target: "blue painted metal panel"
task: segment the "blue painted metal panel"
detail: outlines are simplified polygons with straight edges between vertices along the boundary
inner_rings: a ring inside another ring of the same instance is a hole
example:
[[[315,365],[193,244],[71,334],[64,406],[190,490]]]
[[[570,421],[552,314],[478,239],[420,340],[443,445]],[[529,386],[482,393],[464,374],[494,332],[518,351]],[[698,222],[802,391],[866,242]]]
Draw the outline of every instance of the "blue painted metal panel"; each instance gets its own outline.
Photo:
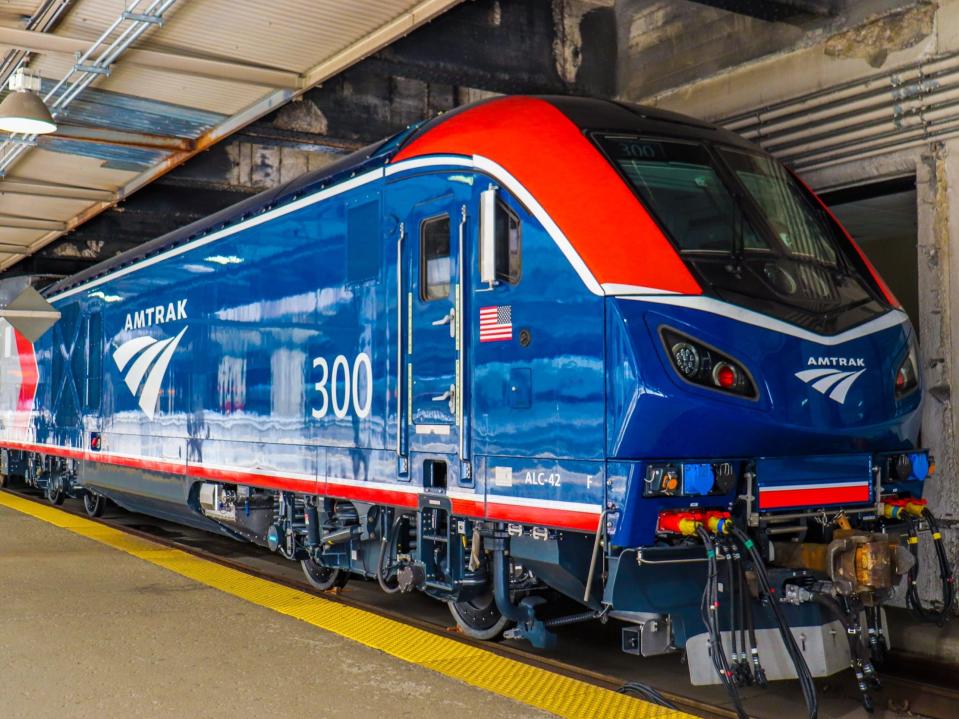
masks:
[[[522,223],[522,278],[515,286],[504,281],[489,289],[480,282],[478,262],[471,262],[472,307],[466,308],[472,348],[473,380],[471,384],[475,452],[495,456],[600,459],[604,456],[604,299],[590,294],[544,227],[520,204],[505,194],[505,200]],[[511,341],[480,342],[479,312],[482,307],[510,307],[513,332]],[[529,395],[529,402],[516,402],[513,395],[521,390]],[[518,370],[523,375],[522,388],[510,380]],[[525,347],[519,339],[524,330],[529,338]]]
[[[75,100],[71,102],[62,120],[71,123],[182,138],[195,139],[227,118],[227,115],[174,104],[91,88],[86,90]],[[45,94],[54,88],[55,82],[44,78],[41,92]]]
[[[42,141],[42,149],[52,152],[79,156],[102,160],[104,167],[137,171],[147,169],[158,164],[172,154],[161,150],[153,150],[124,146],[95,143],[61,139],[53,137]]]

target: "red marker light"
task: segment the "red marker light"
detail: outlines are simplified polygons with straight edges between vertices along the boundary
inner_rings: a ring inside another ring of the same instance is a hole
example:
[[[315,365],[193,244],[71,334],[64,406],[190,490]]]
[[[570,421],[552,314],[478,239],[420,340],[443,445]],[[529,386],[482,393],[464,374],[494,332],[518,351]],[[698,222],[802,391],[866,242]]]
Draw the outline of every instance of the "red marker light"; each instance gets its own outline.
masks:
[[[730,389],[737,383],[738,375],[737,371],[732,365],[723,362],[716,365],[713,372],[713,378],[716,385],[724,389]]]
[[[899,390],[903,389],[905,387],[907,380],[904,370],[901,367],[897,374],[896,379],[896,389]]]

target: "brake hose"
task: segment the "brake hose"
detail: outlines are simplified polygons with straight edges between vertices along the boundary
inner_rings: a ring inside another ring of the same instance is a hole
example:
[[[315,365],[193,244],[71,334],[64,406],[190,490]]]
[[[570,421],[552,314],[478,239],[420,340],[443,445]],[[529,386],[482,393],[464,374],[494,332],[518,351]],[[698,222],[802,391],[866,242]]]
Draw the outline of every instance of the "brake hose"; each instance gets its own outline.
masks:
[[[750,719],[745,711],[738,689],[732,679],[732,674],[722,641],[721,628],[719,622],[718,579],[718,569],[716,555],[716,546],[711,535],[701,526],[697,526],[696,531],[704,545],[707,556],[707,578],[701,602],[701,614],[712,645],[712,661],[723,685],[731,699],[739,719]]]
[[[921,516],[928,522],[935,549],[942,585],[942,601],[939,609],[924,606],[918,592],[919,556],[918,548],[919,534],[915,519],[909,517],[907,542],[914,561],[908,575],[909,582],[906,598],[907,604],[915,616],[922,621],[935,623],[942,626],[951,619],[952,607],[955,600],[955,592],[954,577],[937,520],[929,509],[925,507]]]
[[[733,675],[732,680],[739,686],[743,686],[743,680],[741,672],[738,637],[738,626],[739,606],[737,602],[736,583],[733,578],[735,569],[732,548],[724,541],[721,545],[727,559],[728,577],[728,617],[731,649],[730,654],[730,665]]]
[[[733,526],[732,532],[752,561],[761,589],[769,599],[769,604],[777,623],[782,639],[796,671],[803,693],[807,708],[809,719],[816,719],[818,712],[818,699],[811,673],[782,612],[777,595],[772,586],[762,558],[751,539],[739,527]]]
[[[400,527],[405,515],[398,515],[394,521],[388,535],[382,538],[376,568],[376,576],[379,586],[385,593],[392,594],[396,593],[400,591],[399,584],[395,579],[391,585],[383,575],[384,566],[384,561],[387,547],[389,547],[391,556],[393,547],[398,537]]]

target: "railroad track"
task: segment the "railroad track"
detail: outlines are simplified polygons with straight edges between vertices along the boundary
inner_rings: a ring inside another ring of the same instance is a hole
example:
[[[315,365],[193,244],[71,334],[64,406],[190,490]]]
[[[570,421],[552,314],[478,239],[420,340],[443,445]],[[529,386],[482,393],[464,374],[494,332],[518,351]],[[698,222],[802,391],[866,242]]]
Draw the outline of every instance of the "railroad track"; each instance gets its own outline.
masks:
[[[637,677],[628,670],[636,665],[622,655],[623,672],[594,670],[570,661],[506,642],[479,642],[459,633],[441,619],[446,607],[423,597],[424,602],[404,601],[401,610],[381,604],[384,596],[370,588],[366,591],[351,591],[350,586],[367,584],[353,581],[345,591],[318,592],[299,576],[297,566],[253,545],[245,545],[226,538],[111,507],[107,515],[92,521],[259,578],[379,615],[532,665],[614,691]],[[877,717],[928,717],[932,719],[954,719],[959,713],[959,691],[948,686],[956,670],[946,666],[923,664],[895,652],[890,655],[888,669],[882,674],[883,690],[876,694]],[[704,696],[719,690],[690,687],[676,657],[672,657],[677,683],[682,682],[688,691],[700,694],[696,696],[643,679],[680,710],[709,719],[736,719],[736,714],[727,705]],[[856,700],[855,686],[844,674],[816,682],[821,691],[820,718],[850,716],[849,700]],[[777,692],[782,701],[778,710],[766,700],[755,715],[757,719],[794,717],[801,702],[800,698]],[[47,504],[37,492],[7,487],[7,491],[25,500]],[[79,504],[67,502],[59,510],[89,519]],[[604,644],[600,649],[608,655],[617,650]],[[747,695],[746,706],[749,711],[752,697]],[[918,676],[934,677],[934,681],[922,680]],[[787,687],[792,683],[778,683],[779,687]]]

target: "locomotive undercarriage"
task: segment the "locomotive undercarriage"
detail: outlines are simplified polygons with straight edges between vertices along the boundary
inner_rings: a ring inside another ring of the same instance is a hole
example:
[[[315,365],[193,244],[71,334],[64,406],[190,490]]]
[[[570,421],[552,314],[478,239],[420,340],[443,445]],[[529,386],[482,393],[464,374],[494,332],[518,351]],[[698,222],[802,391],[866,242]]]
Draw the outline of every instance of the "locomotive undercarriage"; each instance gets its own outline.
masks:
[[[424,497],[417,508],[397,507],[285,492],[263,492],[242,487],[204,483],[197,488],[197,505],[204,515],[240,536],[270,548],[288,559],[301,562],[308,581],[320,590],[340,588],[354,575],[377,581],[385,593],[420,592],[447,603],[461,630],[477,639],[493,639],[506,629],[508,637],[525,638],[542,648],[556,641],[549,627],[603,616],[598,595],[590,598],[587,611],[550,617],[555,602],[549,600],[563,593],[581,603],[588,580],[583,572],[589,565],[593,536],[454,516],[446,497]]]
[[[98,517],[102,515],[108,501],[106,497],[83,486],[79,480],[79,468],[76,460],[46,455],[15,451],[2,451],[0,455],[0,486],[5,486],[14,478],[25,485],[43,492],[45,497],[55,506],[61,505],[68,498],[82,501],[87,514],[92,517]]]

